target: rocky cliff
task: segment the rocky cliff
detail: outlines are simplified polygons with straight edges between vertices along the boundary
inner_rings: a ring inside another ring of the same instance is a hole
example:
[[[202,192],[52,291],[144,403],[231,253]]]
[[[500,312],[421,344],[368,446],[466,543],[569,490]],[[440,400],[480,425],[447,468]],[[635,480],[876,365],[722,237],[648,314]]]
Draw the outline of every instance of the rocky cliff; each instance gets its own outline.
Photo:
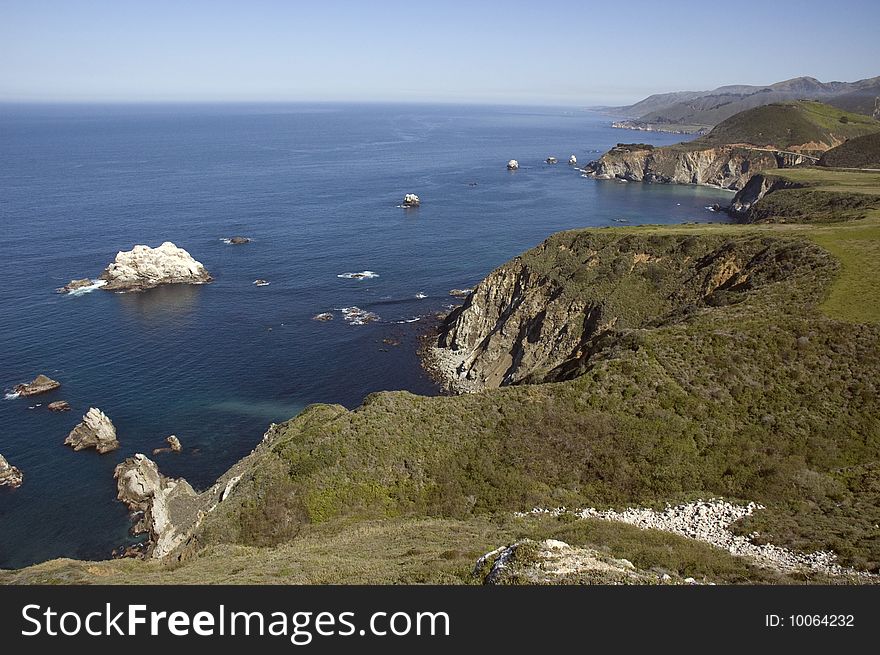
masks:
[[[779,268],[773,257],[784,247],[778,242],[771,246],[756,238],[729,241],[688,237],[636,235],[613,237],[594,232],[558,233],[536,248],[493,271],[442,324],[436,346],[428,354],[428,363],[453,391],[468,392],[526,382],[556,381],[576,377],[589,368],[594,359],[630,347],[627,342],[639,331],[673,323],[694,312],[735,301],[737,296],[777,279]]]
[[[655,148],[636,145],[619,144],[598,160],[587,165],[586,172],[598,179],[617,179],[640,182],[711,185],[729,189],[742,189],[755,171],[812,164],[814,159],[804,155],[741,145],[729,145],[700,148],[667,147]]]

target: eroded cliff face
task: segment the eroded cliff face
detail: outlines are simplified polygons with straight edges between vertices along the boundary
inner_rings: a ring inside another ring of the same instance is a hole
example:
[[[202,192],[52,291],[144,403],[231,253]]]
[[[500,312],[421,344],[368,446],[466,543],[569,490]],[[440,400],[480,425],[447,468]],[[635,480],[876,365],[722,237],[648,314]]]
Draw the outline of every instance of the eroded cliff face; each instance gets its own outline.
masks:
[[[726,145],[717,147],[703,148],[664,147],[660,148],[618,146],[587,166],[587,173],[599,179],[615,179],[644,182],[710,185],[735,190],[743,188],[755,171],[812,164],[813,159],[805,155],[757,148],[741,145]]]
[[[782,274],[775,256],[786,247],[782,241],[755,237],[733,241],[723,238],[640,234],[568,233],[558,233],[536,248],[493,271],[442,324],[436,346],[428,354],[428,363],[454,392],[469,392],[521,383],[567,380],[585,372],[596,357],[603,356],[624,345],[633,332],[660,327],[721,305],[737,302],[736,296],[773,282]]]
[[[752,176],[744,187],[737,192],[727,210],[732,217],[739,222],[750,222],[754,213],[753,208],[766,195],[783,189],[800,188],[799,184],[781,178],[758,173]]]

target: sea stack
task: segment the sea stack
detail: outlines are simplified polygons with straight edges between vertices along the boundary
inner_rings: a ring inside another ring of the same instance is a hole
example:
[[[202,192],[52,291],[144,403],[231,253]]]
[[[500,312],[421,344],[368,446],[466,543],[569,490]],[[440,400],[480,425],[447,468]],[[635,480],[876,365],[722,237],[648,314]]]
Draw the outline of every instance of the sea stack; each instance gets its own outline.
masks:
[[[4,456],[0,455],[0,487],[4,486],[8,486],[12,488],[17,488],[23,483],[23,475],[17,467],[10,465]]]
[[[510,170],[518,170],[519,166],[519,164],[517,160],[516,159],[512,159],[508,161],[507,165],[507,169]]]
[[[72,430],[64,441],[65,445],[69,445],[76,451],[88,448],[94,448],[102,454],[118,449],[120,444],[117,439],[115,427],[107,416],[100,410],[96,408],[90,408],[81,422]]]
[[[151,288],[165,284],[203,284],[213,280],[203,265],[197,261],[186,251],[170,242],[165,242],[155,249],[144,245],[135,245],[132,250],[118,253],[114,262],[107,267],[99,277],[107,282],[102,288],[106,290],[121,291],[137,291]]]
[[[19,384],[14,387],[13,391],[20,396],[25,397],[46,393],[55,390],[61,386],[60,382],[54,380],[40,373],[32,382]]]
[[[406,193],[402,205],[404,207],[418,207],[420,204],[420,199],[418,195],[410,193]]]

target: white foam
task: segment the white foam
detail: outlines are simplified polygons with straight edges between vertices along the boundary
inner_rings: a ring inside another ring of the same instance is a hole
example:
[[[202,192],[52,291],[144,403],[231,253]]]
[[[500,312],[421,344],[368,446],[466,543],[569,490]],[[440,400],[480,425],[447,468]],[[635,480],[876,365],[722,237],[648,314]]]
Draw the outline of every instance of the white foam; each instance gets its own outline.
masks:
[[[369,270],[365,270],[365,271],[353,273],[346,273],[337,275],[338,278],[349,279],[370,279],[374,278],[379,277],[379,274]]]
[[[16,392],[12,392],[8,393],[5,393],[4,398],[4,399],[8,400],[11,400],[16,399],[20,397],[20,393]]]
[[[427,295],[422,292],[418,292],[415,296],[415,298],[419,299],[423,299],[428,297]]]
[[[107,284],[107,280],[92,280],[92,284],[87,286],[81,287],[70,291],[65,295],[74,296],[80,296],[91,292],[97,289],[99,289]]]
[[[256,280],[252,283],[256,286],[262,287],[267,286],[271,283],[269,281],[263,280],[259,279],[261,280]]]
[[[377,314],[359,308],[355,306],[344,307],[339,310],[342,314],[345,321],[352,325],[365,325],[365,324],[378,321],[380,318]]]
[[[421,320],[421,317],[413,317],[415,318],[400,320],[401,321],[396,321],[397,324],[407,324],[417,322]]]

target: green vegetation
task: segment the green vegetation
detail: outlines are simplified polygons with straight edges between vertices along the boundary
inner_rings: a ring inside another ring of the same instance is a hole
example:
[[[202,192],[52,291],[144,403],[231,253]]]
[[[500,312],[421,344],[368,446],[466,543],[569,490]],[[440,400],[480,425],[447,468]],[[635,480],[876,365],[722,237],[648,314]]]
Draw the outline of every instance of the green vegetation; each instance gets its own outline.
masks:
[[[843,221],[880,216],[880,173],[831,169],[822,167],[778,169],[761,173],[770,181],[780,180],[786,184],[767,194],[749,210],[749,222],[783,222],[812,223]]]
[[[850,139],[844,143],[824,153],[820,160],[820,165],[830,167],[880,169],[880,132]]]
[[[685,145],[712,147],[722,145],[740,143],[784,149],[800,147],[807,151],[823,151],[848,139],[880,131],[880,123],[869,116],[851,113],[817,102],[798,101],[765,105],[736,114],[716,125],[710,133]]]

